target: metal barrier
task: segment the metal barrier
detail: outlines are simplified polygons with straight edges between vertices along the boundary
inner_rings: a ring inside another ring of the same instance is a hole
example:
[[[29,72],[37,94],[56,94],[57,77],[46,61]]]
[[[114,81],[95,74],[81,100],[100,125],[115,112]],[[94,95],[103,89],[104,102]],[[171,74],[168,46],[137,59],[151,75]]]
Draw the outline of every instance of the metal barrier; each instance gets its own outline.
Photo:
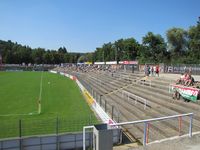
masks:
[[[86,148],[86,142],[85,144],[86,138],[85,137],[86,133],[86,129],[92,129],[93,131],[94,126],[85,126],[87,127],[83,127],[83,150],[87,149]]]
[[[194,75],[200,75],[200,64],[180,64],[176,65],[166,65],[164,68],[164,72],[167,73],[185,73],[183,72],[188,71],[190,72]]]
[[[95,116],[94,115],[90,115],[82,118],[79,117],[71,119],[73,118],[70,118],[70,119],[62,117],[63,118],[53,117],[41,119],[36,119],[30,118],[30,119],[12,120],[7,121],[2,120],[0,124],[0,139],[7,138],[21,137],[28,136],[41,135],[50,134],[76,132],[81,131],[83,126],[90,125],[92,125],[98,123]]]
[[[188,114],[183,114],[170,116],[155,118],[143,120],[141,120],[128,122],[116,123],[109,126],[119,126],[128,125],[135,124],[144,123],[143,134],[143,144],[145,147],[147,143],[148,145],[148,134],[150,123],[152,122],[164,120],[175,118],[178,118],[179,120],[179,133],[181,129],[181,124],[182,124],[181,120],[182,120],[181,118],[185,116],[189,116],[190,117],[189,130],[189,137],[192,137],[192,127],[193,117],[193,113],[186,113]]]
[[[122,90],[122,98],[124,98],[124,96],[127,96],[129,102],[131,97],[132,99],[133,97],[132,101],[134,99],[135,100],[135,104],[137,104],[138,101],[143,104],[144,104],[144,109],[146,109],[147,105],[147,100],[134,94],[127,91]]]
[[[170,116],[155,118],[143,120],[134,121],[118,123],[110,124],[111,127],[119,127],[125,125],[130,125],[143,123],[144,124],[143,133],[143,146],[145,146],[149,143],[148,140],[149,133],[150,123],[157,121],[166,120],[176,118],[178,118],[179,122],[179,132],[180,132],[182,124],[181,119],[182,121],[182,117],[187,116],[191,117],[190,118],[189,129],[189,134],[188,134],[190,138],[192,137],[192,133],[193,113],[186,113],[188,114],[183,114]],[[86,126],[84,127],[83,128],[83,150],[85,150],[85,139],[86,129],[92,129],[93,131],[94,126]]]

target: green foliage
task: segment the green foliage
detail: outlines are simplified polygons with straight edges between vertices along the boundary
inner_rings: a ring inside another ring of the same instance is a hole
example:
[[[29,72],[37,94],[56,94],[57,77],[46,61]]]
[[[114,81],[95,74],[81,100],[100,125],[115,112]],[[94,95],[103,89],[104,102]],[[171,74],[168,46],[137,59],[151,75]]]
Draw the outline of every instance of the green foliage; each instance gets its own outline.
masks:
[[[199,23],[195,26],[190,27],[189,32],[188,30],[189,40],[189,59],[190,59],[192,63],[200,63],[200,23]]]
[[[174,63],[182,63],[183,60],[181,61],[182,58],[180,57],[183,57],[186,53],[188,49],[188,36],[187,31],[183,30],[185,29],[179,28],[172,28],[168,30],[166,36],[167,34],[168,45],[169,43],[169,48],[168,48],[171,53],[171,61]]]
[[[164,40],[161,35],[158,34],[156,35],[149,31],[145,37],[143,37],[143,45],[140,49],[139,54],[138,52],[140,62],[157,63],[165,62],[163,60],[164,56],[165,58],[166,50],[166,44]]]
[[[70,63],[76,63],[80,55],[83,55],[79,53],[68,53],[66,48],[64,47],[60,47],[57,51],[55,50],[45,50],[44,48],[40,48],[32,49],[31,48],[27,46],[23,46],[17,43],[14,43],[9,40],[10,41],[4,41],[0,40],[0,54],[2,55],[3,59],[3,63],[12,64],[20,64],[24,63],[29,64],[27,63],[42,64],[51,64]]]
[[[79,57],[78,62],[82,62],[80,63],[85,62],[93,62],[93,56],[94,58],[93,53],[87,53]]]
[[[97,48],[95,52],[94,53],[94,61],[116,61],[131,60],[135,60],[137,56],[137,52],[139,49],[139,43],[133,38],[129,38],[127,39],[122,39],[118,40],[113,43],[110,42],[105,44],[100,48]]]
[[[196,26],[191,27],[188,31],[181,28],[172,28],[168,30],[166,34],[167,38],[167,43],[161,35],[149,32],[143,37],[142,44],[140,44],[133,38],[124,39],[120,39],[112,43],[107,43],[100,47],[95,49],[94,56],[94,61],[111,61],[116,60],[114,61],[127,60],[133,60],[137,59],[141,63],[166,63],[170,64],[185,63],[185,64],[192,63],[200,63],[200,21],[198,21]]]

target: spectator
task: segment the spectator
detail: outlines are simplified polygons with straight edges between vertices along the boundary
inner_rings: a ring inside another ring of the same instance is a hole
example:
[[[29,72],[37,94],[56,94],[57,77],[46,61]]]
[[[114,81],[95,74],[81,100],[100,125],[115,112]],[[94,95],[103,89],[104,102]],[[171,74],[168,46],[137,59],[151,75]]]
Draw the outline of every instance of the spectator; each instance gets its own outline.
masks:
[[[151,76],[155,75],[154,74],[154,70],[152,65],[151,70]]]
[[[146,64],[144,70],[145,68],[145,75],[148,76],[149,76],[150,72],[150,68],[148,64],[146,67]]]
[[[153,66],[153,70],[155,77],[156,75],[156,66]]]
[[[186,79],[185,84],[186,86],[190,86],[194,85],[194,78],[190,75],[192,74],[188,73]]]
[[[180,79],[177,80],[177,84],[184,84],[184,80],[185,76],[182,72],[181,75]]]
[[[156,74],[159,78],[159,66],[157,64],[156,69]]]

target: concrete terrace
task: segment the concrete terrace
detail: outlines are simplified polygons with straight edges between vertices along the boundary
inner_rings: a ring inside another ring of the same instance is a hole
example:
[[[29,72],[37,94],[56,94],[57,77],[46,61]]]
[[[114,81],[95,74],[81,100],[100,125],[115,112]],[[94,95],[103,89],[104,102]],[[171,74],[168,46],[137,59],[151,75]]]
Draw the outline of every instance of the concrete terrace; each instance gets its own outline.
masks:
[[[178,74],[162,74],[158,77],[149,77],[145,82],[141,82],[144,77],[144,73],[138,72],[133,73],[129,72],[120,71],[112,72],[100,70],[88,70],[84,72],[71,70],[65,70],[67,73],[72,74],[77,76],[80,81],[96,99],[101,105],[105,110],[108,114],[112,115],[116,121],[121,122],[139,120],[154,118],[173,115],[194,112],[193,127],[193,132],[200,132],[200,103],[186,102],[179,100],[173,100],[172,95],[169,91],[169,84],[174,82],[181,76]],[[155,122],[150,125],[148,140],[149,143],[160,140],[176,136],[188,134],[189,123],[189,119],[186,117],[182,118],[181,131],[179,128],[179,120],[171,120]],[[129,125],[123,126],[124,132],[128,135],[130,140],[137,143],[142,143],[143,139],[143,123],[138,125]],[[144,107],[144,102],[138,99],[136,103],[135,97],[130,94],[134,94],[147,100],[147,105],[148,106]],[[128,149],[138,144],[131,145],[119,149]],[[200,80],[200,76],[194,76],[195,80]],[[129,96],[123,94],[123,92],[130,93]],[[114,114],[112,111],[112,107],[114,107]],[[154,147],[149,145],[146,147]],[[115,147],[114,149],[118,149],[120,148]]]

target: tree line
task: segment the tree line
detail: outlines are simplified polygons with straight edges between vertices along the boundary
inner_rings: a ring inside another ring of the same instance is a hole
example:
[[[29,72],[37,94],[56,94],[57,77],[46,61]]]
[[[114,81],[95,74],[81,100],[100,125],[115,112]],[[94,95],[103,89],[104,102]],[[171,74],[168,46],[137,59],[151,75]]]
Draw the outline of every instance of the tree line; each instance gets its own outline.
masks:
[[[114,61],[133,60],[137,60],[141,63],[155,63],[178,64],[182,64],[180,63],[189,64],[200,64],[200,16],[199,20],[196,25],[192,26],[187,30],[180,28],[174,27],[166,31],[166,39],[159,34],[156,34],[152,32],[148,32],[142,39],[142,43],[137,42],[134,38],[120,39],[112,43],[111,42],[103,44],[103,46],[98,48],[92,53],[88,53],[83,56],[81,56],[82,60],[87,61],[94,61],[92,62],[101,61]]]
[[[3,58],[3,63],[16,64],[24,63],[45,64],[54,64],[67,63],[86,62],[86,61],[93,62],[118,61],[129,60],[137,60],[141,63],[155,63],[178,64],[182,63],[187,64],[200,64],[200,16],[198,22],[197,20],[197,24],[192,26],[187,30],[180,28],[174,27],[166,31],[166,39],[159,34],[156,34],[152,32],[148,32],[143,38],[142,36],[142,41],[140,44],[135,38],[120,39],[114,42],[109,42],[104,44],[100,47],[96,48],[95,52],[87,53],[68,53],[66,47],[61,47],[57,50],[46,50],[43,48],[39,48],[33,49],[28,46],[23,46],[17,43],[10,41],[4,41],[0,40],[0,53]]]
[[[57,50],[47,50],[43,48],[38,48],[32,49],[31,47],[27,46],[22,46],[21,44],[15,43],[9,40],[7,41],[0,40],[0,53],[2,56],[3,63],[10,64],[20,64],[24,63],[29,64],[29,63],[34,64],[51,64],[70,63],[76,63],[78,59],[84,53],[69,53],[65,47],[61,47]]]

